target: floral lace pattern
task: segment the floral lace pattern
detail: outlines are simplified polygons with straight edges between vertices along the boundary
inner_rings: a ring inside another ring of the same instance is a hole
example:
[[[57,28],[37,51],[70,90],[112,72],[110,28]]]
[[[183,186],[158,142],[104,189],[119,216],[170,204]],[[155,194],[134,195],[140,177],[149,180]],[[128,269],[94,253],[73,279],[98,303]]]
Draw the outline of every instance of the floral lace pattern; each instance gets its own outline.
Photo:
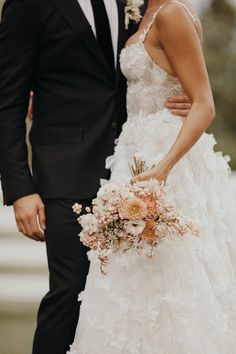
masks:
[[[149,260],[133,253],[114,255],[110,260],[108,276],[101,276],[96,251],[90,251],[91,266],[85,290],[78,299],[82,302],[80,318],[74,343],[69,354],[234,354],[236,346],[236,221],[235,215],[236,203],[228,179],[230,170],[227,162],[228,158],[214,152],[215,139],[212,135],[204,134],[198,142],[170,173],[168,185],[172,203],[200,226],[199,237],[177,238],[165,238],[156,250],[153,259]],[[112,170],[111,180],[116,183],[128,183],[131,177],[128,165],[135,155],[145,161],[151,166],[162,158],[174,142],[182,126],[182,118],[172,115],[164,107],[165,99],[174,94],[181,94],[183,90],[178,79],[170,75],[153,63],[145,49],[142,39],[138,42],[124,49],[121,54],[121,63],[122,69],[128,80],[128,120],[124,125],[113,156],[107,159],[107,167]]]
[[[179,95],[183,94],[183,90],[177,78],[167,73],[153,62],[146,51],[143,41],[141,40],[127,47],[122,50],[120,58],[122,71],[129,80],[127,99],[127,105],[128,115],[145,115],[154,114],[163,109],[165,103],[168,98],[174,95]]]

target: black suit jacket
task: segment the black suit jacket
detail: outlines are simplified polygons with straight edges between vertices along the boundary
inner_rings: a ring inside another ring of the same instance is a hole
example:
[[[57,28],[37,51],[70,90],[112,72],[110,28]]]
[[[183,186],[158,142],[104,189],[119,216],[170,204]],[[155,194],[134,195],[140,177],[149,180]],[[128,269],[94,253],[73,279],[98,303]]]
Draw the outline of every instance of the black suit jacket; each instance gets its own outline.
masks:
[[[89,24],[77,0],[7,0],[4,5],[0,27],[0,170],[5,204],[11,204],[18,198],[37,192],[44,198],[88,199],[95,196],[98,189],[100,178],[108,178],[109,174],[104,165],[105,158],[113,153],[114,141],[120,132],[123,123],[126,119],[126,82],[120,71],[119,62],[116,74],[111,72]],[[33,113],[34,119],[30,135],[33,153],[33,167],[31,172],[28,165],[25,138],[25,121],[30,90],[34,91]],[[118,53],[135,29],[132,24],[126,32],[124,22],[124,12],[125,0],[117,0],[119,12],[119,34]]]

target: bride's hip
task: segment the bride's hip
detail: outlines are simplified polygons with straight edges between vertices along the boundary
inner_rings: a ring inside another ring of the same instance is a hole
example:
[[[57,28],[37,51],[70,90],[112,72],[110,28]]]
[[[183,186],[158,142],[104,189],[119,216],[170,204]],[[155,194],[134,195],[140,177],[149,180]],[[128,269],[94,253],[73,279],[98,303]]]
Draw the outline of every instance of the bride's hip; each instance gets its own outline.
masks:
[[[168,109],[164,108],[164,109],[154,114],[147,115],[140,113],[139,115],[135,114],[129,114],[127,121],[124,125],[120,136],[118,140],[117,149],[125,147],[138,150],[145,151],[152,156],[158,152],[158,154],[165,154],[171,147],[175,141],[184,123],[184,118],[173,114]],[[216,142],[213,136],[206,133],[204,133],[197,143],[194,146],[191,150],[191,153],[197,150],[201,150],[213,152],[213,148]]]

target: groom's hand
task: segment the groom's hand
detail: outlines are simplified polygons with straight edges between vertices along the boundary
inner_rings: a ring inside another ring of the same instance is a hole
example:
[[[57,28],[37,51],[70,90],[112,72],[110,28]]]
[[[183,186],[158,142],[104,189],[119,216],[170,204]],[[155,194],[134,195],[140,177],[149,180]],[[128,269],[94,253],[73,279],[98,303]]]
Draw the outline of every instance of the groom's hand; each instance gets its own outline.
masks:
[[[166,103],[166,108],[167,108],[175,115],[181,116],[183,117],[187,117],[191,108],[192,104],[190,99],[186,96],[173,96],[168,99]]]
[[[23,233],[26,236],[34,240],[43,242],[45,239],[44,232],[46,229],[46,223],[45,210],[43,202],[38,194],[34,194],[19,199],[15,201],[13,205],[15,214],[16,221],[19,232]]]

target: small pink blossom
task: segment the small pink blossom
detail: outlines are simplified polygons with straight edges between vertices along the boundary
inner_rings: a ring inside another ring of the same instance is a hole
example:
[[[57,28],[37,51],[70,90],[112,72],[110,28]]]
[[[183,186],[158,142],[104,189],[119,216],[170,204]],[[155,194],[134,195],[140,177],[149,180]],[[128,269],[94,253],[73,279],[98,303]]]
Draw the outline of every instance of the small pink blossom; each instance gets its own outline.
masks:
[[[82,211],[82,205],[81,205],[77,203],[75,203],[72,207],[73,212],[77,214],[78,215],[80,215]]]

